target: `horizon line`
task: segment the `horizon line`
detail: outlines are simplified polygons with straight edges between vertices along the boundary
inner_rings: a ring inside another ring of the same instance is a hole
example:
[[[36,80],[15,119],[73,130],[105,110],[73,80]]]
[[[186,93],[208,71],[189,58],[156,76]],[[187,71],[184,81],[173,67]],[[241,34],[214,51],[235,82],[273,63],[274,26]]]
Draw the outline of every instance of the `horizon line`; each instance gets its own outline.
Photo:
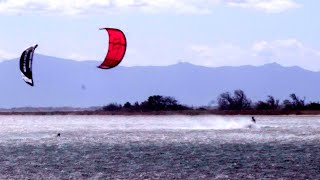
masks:
[[[260,65],[254,65],[250,64],[244,65],[232,65],[214,66],[210,66],[200,65],[192,63],[185,61],[181,61],[181,60],[173,64],[163,65],[133,65],[129,66],[121,65],[120,63],[119,67],[123,67],[127,68],[134,67],[165,67],[177,65],[182,64],[187,64],[200,67],[209,68],[215,68],[234,67],[244,67],[248,66],[253,67],[261,67],[271,65],[273,65],[285,68],[299,68],[307,71],[316,72],[320,72],[307,69],[304,68],[296,65],[290,66],[285,66],[274,61],[274,62],[267,63]],[[54,58],[61,60],[73,61],[78,62],[100,62],[100,60],[89,60],[91,59],[85,60],[79,60],[68,58],[54,56],[37,53],[34,54],[47,57]],[[1,60],[0,63],[17,60],[20,57],[15,57],[17,58],[5,59]]]

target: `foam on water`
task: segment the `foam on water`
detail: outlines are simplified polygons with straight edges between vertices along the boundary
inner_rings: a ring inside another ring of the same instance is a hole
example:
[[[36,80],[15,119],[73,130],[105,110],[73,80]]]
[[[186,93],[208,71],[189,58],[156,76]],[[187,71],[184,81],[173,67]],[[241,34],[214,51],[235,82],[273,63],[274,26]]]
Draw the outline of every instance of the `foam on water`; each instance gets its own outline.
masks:
[[[180,115],[174,116],[75,116],[71,115],[69,116],[0,116],[0,140],[17,139],[43,139],[55,137],[59,132],[63,134],[70,133],[76,133],[79,135],[89,135],[93,133],[105,133],[113,131],[202,131],[207,131],[218,132],[225,140],[232,139],[240,139],[253,141],[257,141],[277,139],[288,139],[301,138],[301,134],[306,135],[318,130],[320,126],[320,121],[318,116],[294,117],[296,116],[256,116],[257,124],[251,123],[251,116],[216,116],[212,115],[206,116],[184,116]],[[276,135],[281,133],[281,137]],[[262,137],[260,134],[264,134]]]
[[[0,116],[0,139],[32,139],[52,138],[57,132],[84,132],[89,133],[93,132],[116,131],[123,131],[138,130],[143,131],[166,130],[220,130],[243,129],[250,127],[248,126],[254,127],[249,117],[237,116],[224,117],[222,116],[181,116],[176,116]]]
[[[0,119],[0,132],[14,132],[50,130],[72,130],[77,129],[81,130],[83,129],[106,130],[110,129],[113,130],[130,130],[134,129],[143,130],[166,129],[206,130],[213,129],[236,129],[247,128],[251,124],[250,117],[240,117],[206,116],[2,116]]]
[[[257,122],[252,129],[247,127],[251,125],[251,116],[0,116],[0,179],[202,179],[213,179],[217,178],[228,179],[319,179],[320,143],[320,116],[256,116]],[[56,136],[59,131],[60,137]]]

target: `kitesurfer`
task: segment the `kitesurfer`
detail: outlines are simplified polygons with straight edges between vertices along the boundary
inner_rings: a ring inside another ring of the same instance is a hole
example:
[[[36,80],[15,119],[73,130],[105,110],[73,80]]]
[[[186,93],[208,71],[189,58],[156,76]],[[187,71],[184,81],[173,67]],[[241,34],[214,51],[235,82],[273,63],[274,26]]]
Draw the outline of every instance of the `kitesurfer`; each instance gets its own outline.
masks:
[[[256,123],[256,121],[254,117],[252,115],[252,122]]]

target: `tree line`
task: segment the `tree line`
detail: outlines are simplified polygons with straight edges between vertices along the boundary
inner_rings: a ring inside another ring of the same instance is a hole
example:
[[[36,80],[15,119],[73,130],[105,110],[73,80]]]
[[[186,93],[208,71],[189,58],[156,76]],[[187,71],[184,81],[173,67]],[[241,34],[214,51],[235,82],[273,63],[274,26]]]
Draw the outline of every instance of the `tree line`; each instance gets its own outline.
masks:
[[[281,101],[270,95],[265,98],[267,99],[254,102],[247,97],[243,90],[235,90],[232,95],[230,92],[225,92],[219,95],[216,100],[217,104],[216,108],[208,107],[200,107],[196,108],[185,105],[180,104],[174,97],[167,96],[155,95],[148,97],[148,99],[140,103],[138,102],[133,103],[127,102],[123,104],[113,103],[106,105],[101,108],[102,111],[111,111],[134,112],[143,112],[166,111],[170,111],[199,110],[203,111],[208,110],[235,111],[251,110],[258,111],[290,111],[313,110],[320,110],[320,102],[312,102],[306,103],[305,98],[302,99],[293,93],[289,95],[288,99]]]
[[[220,110],[320,110],[320,103],[318,102],[314,102],[306,103],[305,98],[302,99],[295,94],[294,93],[290,94],[288,99],[283,100],[281,103],[279,99],[277,99],[270,95],[268,96],[267,97],[265,101],[252,102],[245,94],[242,90],[235,90],[232,95],[230,92],[226,92],[219,95],[217,99],[217,103],[219,111]]]
[[[191,108],[185,105],[180,104],[175,98],[169,96],[164,96],[156,95],[152,96],[151,96],[146,100],[140,103],[139,102],[135,102],[134,104],[129,103],[131,102],[126,102],[126,103],[122,105],[117,103],[112,103],[102,107],[103,112],[104,111],[117,111],[138,112],[142,112],[163,111],[175,111],[190,110]]]

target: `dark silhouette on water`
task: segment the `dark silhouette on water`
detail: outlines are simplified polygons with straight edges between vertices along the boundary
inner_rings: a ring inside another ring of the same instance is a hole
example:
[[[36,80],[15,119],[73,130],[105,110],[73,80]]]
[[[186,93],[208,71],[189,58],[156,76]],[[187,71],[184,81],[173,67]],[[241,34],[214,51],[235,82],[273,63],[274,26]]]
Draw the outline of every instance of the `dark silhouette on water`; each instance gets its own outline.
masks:
[[[252,124],[251,124],[246,127],[250,129],[255,127],[254,126],[253,124]],[[251,120],[255,125],[256,122],[255,118],[252,116],[252,120]]]
[[[59,133],[58,132],[57,137],[60,137],[61,134]]]
[[[256,123],[256,121],[254,117],[252,115],[252,122]]]

